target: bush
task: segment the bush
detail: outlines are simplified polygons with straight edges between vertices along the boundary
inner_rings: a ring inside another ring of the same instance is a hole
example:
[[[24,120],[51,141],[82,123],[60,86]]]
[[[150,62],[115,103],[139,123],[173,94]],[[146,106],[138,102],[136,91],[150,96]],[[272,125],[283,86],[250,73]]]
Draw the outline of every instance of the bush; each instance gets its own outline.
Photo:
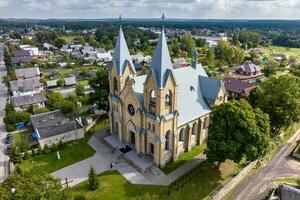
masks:
[[[34,157],[36,155],[34,147],[32,150],[31,148],[31,156]]]
[[[51,147],[51,151],[56,152],[58,149],[58,145],[57,144],[53,144]]]
[[[75,195],[74,200],[86,200],[85,196],[83,196],[79,195],[81,196],[76,196]]]
[[[44,154],[43,153],[43,150],[41,148],[39,144],[38,148],[38,152],[36,152],[40,155]]]
[[[43,149],[43,153],[46,154],[50,153],[51,151],[51,150],[47,144],[46,143]]]
[[[25,151],[24,156],[24,160],[27,160],[31,157],[28,151]]]
[[[16,129],[15,125],[7,124],[6,125],[6,131],[9,132],[17,130]]]
[[[95,169],[91,166],[90,169],[88,176],[88,178],[89,186],[90,190],[96,190],[98,188],[99,184]]]
[[[22,160],[20,152],[18,148],[14,146],[13,146],[10,153],[10,160],[14,163],[21,163]]]
[[[18,111],[16,112],[10,113],[4,118],[4,122],[9,125],[13,125],[13,126],[17,123],[24,122],[24,124],[27,124],[29,122],[30,118],[30,113],[26,112]]]
[[[58,149],[62,149],[64,145],[63,141],[61,139],[58,144]]]

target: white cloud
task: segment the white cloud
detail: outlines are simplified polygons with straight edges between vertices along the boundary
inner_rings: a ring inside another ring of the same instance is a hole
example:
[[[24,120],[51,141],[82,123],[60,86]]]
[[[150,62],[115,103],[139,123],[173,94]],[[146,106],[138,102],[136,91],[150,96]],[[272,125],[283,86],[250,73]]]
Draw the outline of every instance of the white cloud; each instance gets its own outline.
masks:
[[[0,18],[7,18],[12,17],[19,18],[23,17],[30,18],[94,18],[117,17],[120,13],[125,17],[140,18],[159,17],[163,11],[168,18],[241,18],[264,19],[300,19],[300,0],[0,0]]]

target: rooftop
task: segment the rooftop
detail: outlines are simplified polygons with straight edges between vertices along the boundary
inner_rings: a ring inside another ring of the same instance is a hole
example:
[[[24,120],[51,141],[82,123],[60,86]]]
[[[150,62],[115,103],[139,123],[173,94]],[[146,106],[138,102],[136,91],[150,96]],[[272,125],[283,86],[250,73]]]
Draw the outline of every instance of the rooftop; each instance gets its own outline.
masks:
[[[56,135],[60,135],[60,134],[72,131],[76,129],[78,129],[82,128],[81,124],[79,124],[76,120],[76,123],[72,122],[67,123],[63,124],[60,124],[52,126],[40,128],[39,127],[38,131],[40,138],[41,139],[51,137]]]
[[[249,88],[253,88],[257,86],[256,85],[252,83],[246,82],[236,79],[228,77],[227,77],[224,79],[225,83],[225,87],[227,91],[233,92],[239,94],[240,94]]]
[[[33,90],[33,89],[41,87],[40,79],[38,78],[30,78],[28,79],[20,80],[10,81],[10,86],[12,91],[24,91]]]
[[[59,110],[55,110],[50,112],[33,115],[31,117],[31,122],[34,129],[44,128],[47,127],[51,126],[55,126],[63,124],[69,123],[70,120]]]
[[[30,95],[15,97],[11,97],[11,101],[14,107],[18,107],[34,104],[38,103],[42,103],[46,101],[46,97],[43,94],[39,93],[40,94]]]
[[[24,78],[28,78],[39,77],[40,75],[40,71],[38,67],[32,67],[32,68],[16,69],[15,72],[17,78],[24,77]]]
[[[72,85],[76,85],[76,77],[72,77],[74,76],[70,77],[64,78],[65,85],[68,86]]]

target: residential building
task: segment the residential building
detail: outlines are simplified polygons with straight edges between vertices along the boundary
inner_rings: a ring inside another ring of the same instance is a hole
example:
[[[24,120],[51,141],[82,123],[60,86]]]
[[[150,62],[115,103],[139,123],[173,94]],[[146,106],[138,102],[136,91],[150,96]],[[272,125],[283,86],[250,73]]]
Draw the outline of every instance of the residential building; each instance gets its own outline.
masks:
[[[43,88],[40,82],[40,79],[38,78],[27,78],[29,79],[20,80],[10,81],[10,87],[12,94],[12,96],[18,97],[19,96],[32,95],[40,93],[43,91]]]
[[[225,87],[228,95],[228,98],[248,98],[252,90],[258,87],[258,85],[244,81],[228,77],[227,76],[224,80]]]
[[[17,69],[15,70],[15,74],[17,79],[22,79],[35,78],[39,78],[41,75],[40,71],[38,67],[30,67],[32,68]]]
[[[238,74],[249,76],[252,76],[261,74],[261,70],[260,66],[254,64],[250,62],[246,62],[242,64],[237,67],[236,72]]]
[[[12,58],[12,64],[17,65],[28,62],[31,62],[33,60],[32,57],[31,52],[28,50],[18,50],[18,52],[17,50]]]
[[[38,93],[38,94],[31,95],[19,96],[15,97],[11,97],[11,102],[15,110],[20,110],[18,111],[25,110],[31,105],[39,107],[43,107],[45,106],[46,98],[42,93]]]
[[[71,120],[64,115],[60,110],[56,110],[54,111],[48,112],[31,116],[30,121],[33,128],[35,137],[38,141],[39,144],[43,149],[46,143],[49,147],[54,144],[58,144],[60,141],[65,142],[80,139],[84,137],[84,129],[82,124],[79,119]]]
[[[67,86],[71,86],[76,85],[76,77],[73,76],[71,77],[64,78],[65,85]]]
[[[112,134],[117,134],[119,141],[134,148],[138,154],[151,156],[154,164],[158,166],[163,166],[168,162],[172,160],[176,160],[181,153],[189,151],[195,146],[201,144],[207,137],[211,111],[212,107],[221,103],[227,100],[225,87],[222,81],[209,78],[201,64],[196,64],[196,57],[192,57],[192,65],[183,68],[173,69],[164,31],[161,31],[157,46],[152,61],[150,69],[146,75],[137,76],[121,27],[120,29],[111,66],[109,73],[110,91],[109,99],[110,107],[109,115],[110,119],[110,130]]]

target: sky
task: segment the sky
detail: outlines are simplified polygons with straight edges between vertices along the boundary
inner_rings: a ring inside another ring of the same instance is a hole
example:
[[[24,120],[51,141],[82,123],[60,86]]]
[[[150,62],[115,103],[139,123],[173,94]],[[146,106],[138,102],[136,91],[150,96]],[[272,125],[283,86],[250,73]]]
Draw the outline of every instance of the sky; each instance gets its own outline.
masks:
[[[33,18],[44,19],[49,18],[68,19],[89,19],[112,18],[117,18],[120,14],[125,18],[159,18],[164,12],[167,18],[205,19],[300,19],[300,0],[0,0],[0,18]]]

